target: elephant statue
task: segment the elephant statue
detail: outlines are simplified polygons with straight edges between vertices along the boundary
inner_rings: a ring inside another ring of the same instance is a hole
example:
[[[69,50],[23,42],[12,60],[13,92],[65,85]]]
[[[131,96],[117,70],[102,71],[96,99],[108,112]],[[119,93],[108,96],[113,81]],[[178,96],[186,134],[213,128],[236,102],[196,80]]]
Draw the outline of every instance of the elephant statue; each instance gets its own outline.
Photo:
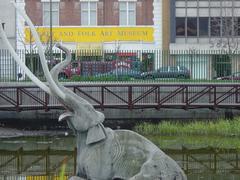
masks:
[[[77,146],[78,150],[77,165],[77,177],[81,177],[82,179],[101,180],[99,179],[110,180],[127,180],[125,179],[134,180],[181,180],[186,179],[186,177],[175,161],[174,161],[151,142],[142,136],[132,131],[126,130],[113,130],[109,128],[105,128],[106,135],[106,139],[101,141],[89,144],[86,143],[87,137],[87,132],[77,132]]]
[[[65,47],[59,44],[55,45],[60,49],[66,53],[66,59],[53,67],[51,71],[49,71],[41,42],[32,22],[26,14],[14,4],[15,7],[25,20],[30,28],[38,48],[41,63],[48,85],[42,82],[24,65],[8,41],[2,27],[0,25],[0,35],[3,42],[8,48],[15,60],[25,72],[31,80],[43,90],[52,96],[56,97],[62,104],[67,111],[59,116],[59,121],[66,120],[70,128],[72,129],[76,136],[77,152],[77,169],[76,176],[71,177],[70,180],[140,180],[185,180],[187,179],[184,173],[174,160],[169,157],[150,141],[144,137],[132,131],[126,130],[114,130],[104,127],[103,122],[105,118],[104,114],[94,109],[94,107],[87,101],[59,83],[58,76],[62,69],[69,65],[71,62],[71,52]]]

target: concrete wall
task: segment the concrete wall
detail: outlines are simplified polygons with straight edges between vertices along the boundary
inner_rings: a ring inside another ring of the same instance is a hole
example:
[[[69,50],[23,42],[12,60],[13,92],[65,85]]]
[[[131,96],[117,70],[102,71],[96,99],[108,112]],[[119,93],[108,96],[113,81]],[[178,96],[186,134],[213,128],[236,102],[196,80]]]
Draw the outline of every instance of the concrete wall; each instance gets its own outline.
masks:
[[[217,110],[203,109],[188,110],[178,109],[163,109],[159,110],[153,109],[147,109],[131,110],[133,111],[122,109],[106,109],[102,111],[105,115],[105,120],[136,120],[140,122],[143,120],[180,120],[194,120],[201,119],[205,120],[222,118],[226,117],[226,113],[231,113],[235,116],[240,116],[240,111],[236,110],[216,109]],[[29,120],[34,121],[41,120],[45,121],[46,119],[53,120],[57,120],[60,114],[64,112],[64,110],[53,110],[46,112],[42,110],[36,111],[13,112],[0,111],[0,122],[3,120],[11,120],[15,119],[20,120]]]

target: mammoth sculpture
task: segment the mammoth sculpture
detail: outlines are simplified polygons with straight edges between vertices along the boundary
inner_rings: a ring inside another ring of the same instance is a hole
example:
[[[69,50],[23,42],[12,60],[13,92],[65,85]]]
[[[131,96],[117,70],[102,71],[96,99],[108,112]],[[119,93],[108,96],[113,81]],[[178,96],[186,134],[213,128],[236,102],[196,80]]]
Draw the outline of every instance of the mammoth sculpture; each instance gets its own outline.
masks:
[[[66,120],[69,126],[74,132],[77,137],[77,170],[76,175],[70,179],[108,180],[119,179],[140,180],[183,180],[187,179],[184,173],[174,160],[169,157],[151,142],[142,136],[132,131],[126,130],[113,130],[103,126],[104,114],[94,109],[94,108],[90,103],[62,85],[58,81],[58,73],[71,62],[71,54],[69,50],[57,43],[57,47],[66,53],[66,59],[54,67],[50,72],[47,65],[42,44],[41,43],[38,35],[31,21],[26,14],[19,9],[14,5],[15,7],[28,24],[34,37],[35,41],[37,45],[43,70],[47,80],[48,84],[43,83],[36,77],[32,73],[22,62],[8,41],[2,27],[0,27],[0,32],[1,38],[16,61],[34,83],[47,93],[57,98],[62,103],[66,110],[67,111],[59,116],[59,121]]]

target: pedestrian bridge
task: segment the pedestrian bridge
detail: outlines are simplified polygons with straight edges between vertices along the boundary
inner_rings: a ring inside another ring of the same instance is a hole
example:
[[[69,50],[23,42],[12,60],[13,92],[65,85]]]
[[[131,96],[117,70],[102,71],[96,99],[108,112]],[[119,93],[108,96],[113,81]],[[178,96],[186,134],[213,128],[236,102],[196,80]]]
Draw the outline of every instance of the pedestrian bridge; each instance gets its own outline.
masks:
[[[89,101],[96,108],[103,110],[107,108],[124,109],[138,109],[153,108],[158,110],[163,108],[182,109],[186,109],[207,108],[211,109],[222,108],[240,109],[240,83],[161,83],[152,81],[154,82],[110,82],[104,83],[90,82],[86,82],[64,83],[65,86],[83,98]],[[64,109],[63,107],[56,98],[50,96],[35,85],[31,83],[18,83],[0,83],[0,111],[16,111],[43,110],[48,111],[52,109]]]

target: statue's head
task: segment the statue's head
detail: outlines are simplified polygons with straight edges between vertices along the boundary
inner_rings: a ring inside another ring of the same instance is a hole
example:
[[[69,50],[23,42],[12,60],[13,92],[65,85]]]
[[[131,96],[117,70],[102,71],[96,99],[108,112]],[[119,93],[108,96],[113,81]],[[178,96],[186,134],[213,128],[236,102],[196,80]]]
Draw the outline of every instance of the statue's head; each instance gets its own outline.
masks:
[[[59,118],[59,120],[66,120],[69,126],[74,132],[79,133],[88,133],[87,140],[86,144],[90,144],[105,139],[106,137],[104,129],[101,123],[104,121],[104,115],[100,112],[95,110],[93,106],[87,101],[76,94],[59,83],[58,78],[59,73],[67,66],[71,63],[71,52],[65,47],[60,44],[56,44],[55,46],[66,53],[66,59],[52,68],[51,72],[49,71],[45,55],[42,44],[35,28],[33,24],[27,15],[13,3],[18,12],[21,14],[29,26],[32,34],[35,40],[36,45],[37,45],[41,63],[44,74],[48,83],[48,85],[45,84],[36,77],[26,66],[21,60],[18,56],[15,51],[10,44],[8,40],[2,27],[0,25],[0,35],[3,41],[8,48],[10,52],[15,60],[25,72],[32,81],[42,89],[49,94],[57,98],[63,105],[66,108],[67,112],[63,113]]]
[[[98,142],[105,139],[106,137],[105,129],[104,128],[102,124],[103,120],[104,120],[104,116],[101,112],[95,111],[97,114],[93,116],[90,116],[86,113],[85,113],[87,116],[78,114],[79,111],[67,111],[65,112],[59,116],[59,121],[66,120],[70,129],[72,129],[75,134],[80,133],[87,133],[87,135],[86,144],[90,144]],[[95,119],[94,117],[96,116],[97,118]]]

